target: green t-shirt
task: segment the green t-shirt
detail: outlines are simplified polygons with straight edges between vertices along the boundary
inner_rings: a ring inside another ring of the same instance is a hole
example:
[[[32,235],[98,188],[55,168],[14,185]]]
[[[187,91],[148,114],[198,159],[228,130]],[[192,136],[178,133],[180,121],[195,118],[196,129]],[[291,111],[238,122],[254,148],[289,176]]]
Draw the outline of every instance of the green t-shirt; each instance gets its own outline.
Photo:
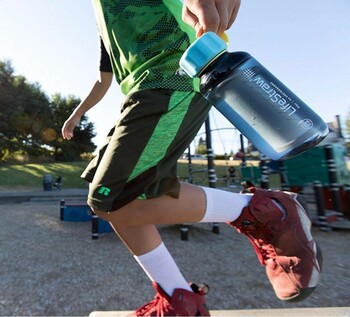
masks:
[[[183,53],[195,38],[195,31],[181,20],[182,4],[180,0],[92,0],[100,34],[111,60],[114,73],[123,93],[127,94],[138,90],[159,88],[185,91],[198,90],[198,80],[194,80],[183,74],[179,73],[179,61]]]

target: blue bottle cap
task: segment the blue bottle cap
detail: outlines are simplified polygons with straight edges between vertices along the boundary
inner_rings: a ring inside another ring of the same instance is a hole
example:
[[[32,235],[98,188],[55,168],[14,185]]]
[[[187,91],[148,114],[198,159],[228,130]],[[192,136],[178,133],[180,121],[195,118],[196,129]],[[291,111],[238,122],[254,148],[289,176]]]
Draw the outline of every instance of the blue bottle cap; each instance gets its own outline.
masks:
[[[189,76],[193,78],[197,76],[208,63],[220,53],[227,50],[227,46],[226,42],[213,32],[209,32],[204,34],[189,46],[189,48],[185,51],[180,60],[180,66]]]

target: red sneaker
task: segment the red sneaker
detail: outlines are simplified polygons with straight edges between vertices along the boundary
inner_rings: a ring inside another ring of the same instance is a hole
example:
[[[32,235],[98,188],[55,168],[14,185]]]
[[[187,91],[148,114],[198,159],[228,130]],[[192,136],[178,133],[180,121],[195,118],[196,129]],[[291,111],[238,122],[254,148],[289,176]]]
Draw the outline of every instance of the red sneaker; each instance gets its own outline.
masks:
[[[162,289],[157,283],[152,283],[156,293],[154,300],[144,305],[140,308],[135,311],[134,316],[210,316],[209,312],[206,306],[204,296],[206,292],[204,289],[199,287],[195,284],[191,284],[192,292],[182,289],[176,289],[171,297],[165,293]]]
[[[253,188],[254,194],[248,206],[244,208],[240,217],[229,224],[234,227],[241,233],[246,235],[252,243],[260,261],[266,268],[267,275],[278,298],[287,301],[296,301],[303,300],[311,294],[317,285],[320,277],[322,262],[322,257],[321,252],[311,234],[311,222],[307,213],[306,204],[298,194],[279,191],[269,191]],[[282,210],[276,205],[273,201],[277,202],[281,206]]]

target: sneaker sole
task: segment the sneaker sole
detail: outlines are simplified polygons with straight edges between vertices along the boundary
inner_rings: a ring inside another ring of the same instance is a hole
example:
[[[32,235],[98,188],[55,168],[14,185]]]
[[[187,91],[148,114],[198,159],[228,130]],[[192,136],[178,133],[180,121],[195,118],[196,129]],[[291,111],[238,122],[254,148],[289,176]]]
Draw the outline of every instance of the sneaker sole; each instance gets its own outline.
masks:
[[[314,287],[306,288],[302,290],[301,291],[298,295],[288,298],[284,298],[283,301],[290,302],[299,302],[304,300],[311,295],[316,288],[317,286]],[[322,272],[323,260],[322,252],[317,242],[315,242],[316,250],[316,257],[318,264],[320,268],[320,272]],[[302,196],[297,194],[296,199],[298,201],[305,211],[308,217],[310,217],[310,215],[307,204],[305,200]]]
[[[293,303],[302,301],[309,297],[313,292],[316,288],[317,286],[314,287],[306,288],[302,290],[301,291],[299,294],[293,297],[289,298],[284,298],[282,299],[283,301]],[[323,260],[322,253],[317,243],[316,242],[316,247],[317,253],[316,257],[320,267],[322,270]]]

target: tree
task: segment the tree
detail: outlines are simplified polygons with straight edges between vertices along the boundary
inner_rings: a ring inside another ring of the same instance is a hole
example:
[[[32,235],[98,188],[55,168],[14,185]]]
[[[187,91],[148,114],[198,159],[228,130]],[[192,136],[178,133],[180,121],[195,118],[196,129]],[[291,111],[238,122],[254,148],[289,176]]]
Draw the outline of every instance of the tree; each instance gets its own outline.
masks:
[[[44,121],[46,125],[50,116],[50,111],[48,107],[49,102],[48,98],[37,83],[33,84],[29,83],[23,76],[15,76],[11,64],[9,61],[0,63],[0,120],[1,147],[0,160],[7,154],[20,151],[30,154],[39,155],[46,151],[42,147],[44,143],[40,141],[39,135],[40,133],[40,123]]]
[[[349,112],[346,119],[346,123],[345,121],[347,135],[350,135],[350,112]]]
[[[347,136],[350,136],[350,112],[349,112],[346,119],[345,124],[346,128],[346,132]],[[347,152],[349,155],[350,151],[350,142],[348,142],[350,141],[346,142]],[[347,140],[349,140],[348,138]]]
[[[57,160],[75,160],[79,159],[82,153],[90,153],[94,151],[95,146],[91,140],[95,135],[93,124],[84,116],[76,130],[74,141],[64,141],[61,136],[61,128],[65,120],[79,103],[79,99],[73,96],[65,98],[59,94],[52,96],[52,100],[44,93],[38,83],[29,83],[24,76],[15,76],[11,63],[8,61],[0,62],[0,160],[6,159],[6,156],[18,152],[32,156],[48,156],[53,157]]]
[[[53,125],[53,122],[49,105],[49,98],[42,90],[38,83],[29,83],[24,76],[16,76],[14,80],[14,85],[16,93],[16,97],[14,101],[13,110],[10,120],[11,125],[15,128],[16,139],[18,140],[18,148],[28,154],[34,156],[39,156],[47,154],[46,141],[47,141],[43,136],[46,130]]]
[[[54,118],[54,123],[52,135],[52,140],[49,140],[49,144],[53,147],[55,160],[60,161],[72,161],[79,160],[82,153],[90,153],[94,151],[96,147],[92,140],[95,135],[93,123],[88,121],[87,116],[83,116],[79,124],[74,131],[74,138],[69,141],[62,139],[60,132],[64,122],[81,101],[76,96],[68,96],[66,99],[59,94],[55,94],[52,98],[50,107]]]
[[[13,82],[13,69],[9,61],[0,61],[0,160],[8,154],[10,150],[13,150],[13,145],[11,141],[14,135],[14,132],[9,122],[10,112],[9,106],[13,104],[13,99],[15,95],[14,91]]]
[[[202,154],[205,155],[207,152],[206,140],[205,140],[201,137],[200,136],[196,150],[197,155],[198,154]]]

